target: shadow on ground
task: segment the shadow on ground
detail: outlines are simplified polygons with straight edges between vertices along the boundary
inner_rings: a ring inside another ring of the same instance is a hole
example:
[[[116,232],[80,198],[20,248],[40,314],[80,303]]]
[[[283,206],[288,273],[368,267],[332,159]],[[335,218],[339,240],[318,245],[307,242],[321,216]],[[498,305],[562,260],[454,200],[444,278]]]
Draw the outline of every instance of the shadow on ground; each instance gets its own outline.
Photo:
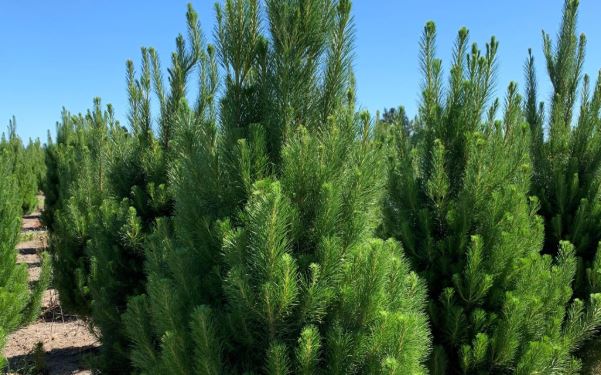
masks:
[[[7,372],[15,374],[41,374],[64,375],[70,375],[85,369],[81,367],[82,361],[82,357],[90,355],[97,351],[99,347],[91,345],[84,347],[71,347],[51,350],[47,352],[34,352],[24,355],[20,355],[8,358]]]
[[[583,361],[582,375],[594,375],[601,374],[601,337],[598,337],[588,342],[587,342],[583,350],[581,351],[580,356]]]

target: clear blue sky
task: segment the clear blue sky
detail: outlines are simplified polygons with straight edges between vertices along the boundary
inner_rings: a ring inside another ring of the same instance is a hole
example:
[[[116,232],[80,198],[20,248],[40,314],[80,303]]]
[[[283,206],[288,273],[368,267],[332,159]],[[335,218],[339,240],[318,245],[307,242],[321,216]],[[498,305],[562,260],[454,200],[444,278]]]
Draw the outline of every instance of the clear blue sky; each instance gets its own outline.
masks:
[[[119,119],[124,120],[127,113],[127,102],[125,82],[125,60],[132,58],[138,63],[140,46],[153,46],[158,50],[166,67],[176,34],[185,31],[186,1],[130,0],[108,0],[18,1],[0,0],[0,126],[4,128],[13,114],[17,117],[18,131],[24,137],[39,137],[45,140],[47,129],[53,129],[63,106],[74,112],[80,112],[90,107],[95,96],[113,104]],[[467,0],[456,1],[440,0],[354,0],[354,17],[357,29],[355,66],[359,105],[373,112],[379,109],[404,104],[412,116],[415,112],[419,89],[418,42],[424,23],[433,19],[438,27],[438,53],[448,67],[451,47],[458,29],[465,25],[470,29],[471,40],[483,44],[494,34],[500,41],[498,82],[497,93],[501,95],[510,80],[523,81],[523,64],[529,47],[533,48],[537,61],[539,79],[545,98],[549,91],[541,51],[541,28],[555,36],[560,19],[563,0],[523,0],[519,1]],[[588,43],[585,72],[595,76],[601,65],[601,0],[581,0],[579,30],[587,33]],[[205,34],[211,37],[214,24],[213,0],[197,0],[192,2],[200,15]]]

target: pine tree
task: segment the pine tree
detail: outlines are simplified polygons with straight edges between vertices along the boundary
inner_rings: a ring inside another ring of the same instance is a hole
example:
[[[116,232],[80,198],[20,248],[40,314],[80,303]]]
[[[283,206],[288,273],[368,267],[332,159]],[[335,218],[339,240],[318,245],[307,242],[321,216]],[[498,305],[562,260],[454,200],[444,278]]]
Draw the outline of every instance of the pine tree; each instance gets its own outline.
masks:
[[[27,303],[28,294],[27,273],[25,266],[16,264],[16,246],[20,229],[21,202],[19,198],[17,181],[12,171],[12,156],[7,149],[0,149],[0,172],[2,176],[0,180],[0,348],[4,347],[6,336],[20,325],[22,318],[21,314]],[[0,355],[0,370],[5,364],[5,359]]]
[[[37,195],[40,183],[40,177],[42,166],[40,166],[39,151],[34,149],[36,146],[30,141],[29,145],[26,147],[21,139],[16,133],[17,129],[16,120],[14,115],[8,124],[8,137],[3,139],[1,147],[10,149],[5,157],[8,157],[12,166],[11,173],[18,177],[17,182],[18,194],[21,201],[21,205],[23,213],[29,213],[36,209],[38,204]]]
[[[378,126],[386,125],[387,126],[396,126],[404,130],[406,136],[414,135],[414,131],[413,129],[414,125],[412,121],[408,117],[404,106],[400,106],[396,108],[384,108],[381,118],[378,118]]]
[[[37,318],[40,308],[42,293],[47,287],[50,276],[50,267],[45,255],[42,264],[42,274],[37,282],[33,283],[33,291],[29,291],[28,275],[26,265],[16,263],[17,257],[16,247],[19,237],[21,225],[21,215],[24,207],[23,190],[24,184],[19,184],[20,179],[26,181],[29,176],[30,170],[21,168],[15,168],[16,162],[23,163],[21,156],[27,152],[16,135],[13,120],[9,129],[9,139],[0,142],[0,281],[0,351],[4,346],[7,335],[20,326]],[[6,360],[0,355],[0,369],[4,368]]]
[[[211,164],[202,148],[182,160],[181,186],[176,183],[176,201],[186,203],[182,218],[179,210],[175,217],[175,239],[171,238],[169,227],[162,222],[147,253],[149,277],[147,295],[134,298],[125,317],[134,346],[132,357],[135,366],[144,373],[212,373],[258,371],[269,373],[386,373],[423,372],[422,363],[428,352],[428,328],[423,312],[425,293],[422,283],[409,269],[397,242],[369,239],[377,217],[382,168],[376,168],[380,155],[369,140],[355,141],[355,133],[348,134],[350,116],[342,120],[331,120],[330,128],[313,133],[301,127],[283,149],[281,179],[261,179],[253,184],[249,200],[237,218],[213,220],[216,195],[209,195],[196,184],[198,195],[189,195],[189,178],[197,181]],[[191,211],[206,208],[208,212],[201,216],[188,216]],[[193,352],[195,361],[185,360]],[[203,144],[204,133],[197,142]],[[199,204],[190,206],[192,199]]]
[[[71,174],[67,175],[68,170],[63,162],[59,148],[63,147],[69,143],[70,135],[73,134],[73,126],[66,126],[72,124],[71,117],[63,107],[61,122],[57,122],[56,127],[56,141],[53,140],[48,130],[47,143],[44,158],[46,170],[42,185],[42,190],[45,196],[45,209],[42,213],[41,220],[48,229],[50,235],[54,227],[54,213],[58,210],[61,203],[66,200],[64,195],[68,193],[67,181],[71,182],[75,178]]]
[[[49,146],[47,154],[48,169],[46,186],[49,199],[45,220],[50,223],[50,244],[55,272],[55,283],[60,295],[63,307],[68,311],[88,317],[100,331],[103,346],[97,367],[116,372],[116,367],[112,368],[112,363],[122,363],[127,369],[126,351],[120,344],[119,311],[114,308],[124,304],[130,293],[137,293],[131,285],[143,285],[143,276],[141,272],[142,257],[128,246],[128,220],[140,221],[132,201],[120,195],[124,188],[120,183],[137,183],[134,174],[141,170],[130,170],[127,176],[119,174],[133,158],[134,140],[114,118],[112,107],[102,110],[100,99],[95,99],[94,108],[83,115],[72,116],[64,110],[62,122],[57,125],[57,142]],[[117,180],[116,177],[132,177],[132,180]],[[133,186],[128,195],[134,192]]]
[[[27,157],[31,161],[32,165],[32,169],[34,174],[37,181],[37,188],[36,193],[41,192],[45,182],[46,173],[45,154],[45,147],[37,137],[34,141],[30,139],[26,149]]]
[[[188,12],[188,41],[181,34],[176,40],[176,51],[173,55],[166,90],[157,53],[152,49],[142,48],[142,71],[139,79],[135,78],[134,65],[130,60],[127,64],[128,90],[130,103],[129,130],[124,129],[114,120],[111,106],[104,113],[100,108],[99,99],[87,116],[71,116],[66,112],[57,130],[57,143],[49,146],[46,160],[48,167],[45,187],[49,205],[43,218],[51,230],[51,244],[58,288],[64,306],[70,310],[90,317],[100,332],[103,346],[97,366],[107,372],[128,372],[127,343],[121,323],[121,314],[125,311],[127,299],[143,291],[145,280],[142,270],[144,255],[140,246],[146,234],[152,231],[156,218],[171,215],[173,203],[167,188],[167,167],[174,154],[172,140],[176,131],[174,117],[180,107],[187,107],[185,92],[187,81],[198,65],[200,37],[196,13]],[[150,103],[153,89],[158,99],[159,107],[159,137],[153,133]]]
[[[576,295],[582,299],[592,292],[601,292],[601,255],[597,256],[597,250],[601,237],[601,175],[601,137],[598,131],[601,125],[601,72],[591,92],[591,82],[588,75],[582,75],[586,41],[584,34],[576,35],[578,1],[568,0],[565,4],[557,43],[553,47],[550,35],[543,33],[544,51],[548,72],[553,88],[549,109],[548,121],[545,121],[545,103],[538,103],[534,58],[530,52],[526,65],[526,102],[524,108],[532,133],[532,154],[534,169],[532,181],[532,193],[541,199],[540,213],[545,220],[545,252],[555,254],[560,240],[567,240],[573,243],[578,261],[578,271],[574,286]],[[574,124],[574,114],[579,88],[582,93],[578,116]],[[549,132],[545,138],[545,125]]]
[[[136,77],[133,62],[127,61],[127,79],[130,107],[129,120],[130,126],[127,132],[117,131],[111,133],[106,182],[109,195],[96,206],[97,210],[89,227],[90,237],[86,247],[86,254],[90,269],[88,284],[91,301],[91,317],[101,333],[102,344],[101,353],[97,365],[102,371],[110,373],[128,373],[130,364],[129,345],[122,319],[129,298],[144,292],[146,280],[143,270],[145,255],[142,247],[147,235],[153,231],[157,219],[171,216],[174,203],[169,190],[168,167],[178,155],[173,141],[178,131],[176,118],[178,111],[191,109],[186,97],[186,87],[192,74],[199,70],[201,56],[205,53],[200,47],[201,37],[197,13],[190,9],[187,14],[188,34],[186,39],[180,34],[176,39],[176,51],[172,54],[167,83],[165,84],[158,55],[153,48],[142,48],[142,65],[140,75]],[[152,126],[151,97],[154,90],[158,104],[158,136],[154,134]],[[195,110],[202,111],[197,102]]]
[[[59,291],[62,305],[68,311],[86,316],[91,314],[91,300],[88,277],[90,270],[87,246],[91,236],[91,225],[97,221],[97,208],[110,191],[105,183],[108,153],[108,136],[122,130],[113,118],[112,109],[109,105],[106,111],[102,110],[100,99],[95,99],[93,109],[84,115],[74,116],[63,110],[62,120],[57,126],[57,142],[49,145],[46,158],[48,162],[46,192],[48,202],[44,214],[44,219],[49,229],[49,243],[54,267],[54,283]]]
[[[61,305],[67,311],[83,315],[87,314],[89,310],[88,306],[84,265],[77,259],[82,256],[88,238],[85,217],[81,218],[78,202],[82,195],[87,198],[87,190],[82,194],[76,194],[76,183],[82,172],[90,163],[89,152],[85,133],[89,131],[85,117],[72,115],[63,108],[61,121],[56,123],[56,142],[49,136],[45,155],[46,169],[46,174],[42,188],[45,195],[45,209],[42,214],[42,221],[48,229],[49,248],[54,270],[53,282],[60,293]],[[83,209],[87,209],[84,202]]]
[[[43,180],[42,189],[45,195],[45,209],[42,214],[42,220],[52,235],[55,225],[55,213],[62,208],[64,203],[68,200],[71,194],[72,186],[79,176],[79,168],[84,164],[84,159],[89,152],[86,145],[87,122],[85,117],[81,115],[73,115],[63,107],[60,121],[56,123],[56,137],[54,141],[49,132],[45,156],[46,173]]]
[[[573,245],[562,242],[557,256],[540,255],[543,243],[543,222],[537,215],[539,204],[536,198],[528,199],[532,166],[530,162],[530,132],[522,112],[522,101],[513,82],[508,88],[502,120],[495,120],[499,104],[497,99],[487,108],[492,96],[498,43],[493,37],[482,54],[475,44],[468,48],[468,29],[460,29],[455,45],[448,86],[442,84],[442,63],[435,55],[436,29],[432,21],[425,26],[421,43],[422,95],[418,121],[419,136],[414,143],[401,132],[392,128],[389,168],[388,190],[385,200],[383,234],[400,239],[412,264],[427,282],[430,298],[429,310],[435,345],[429,368],[434,374],[455,373],[575,373],[580,363],[570,354],[590,336],[601,321],[601,295],[593,295],[587,309],[580,300],[572,300],[571,282],[577,269]]]
[[[266,6],[270,37],[260,36],[259,1],[230,0],[217,9],[217,55],[226,72],[226,90],[221,101],[221,118],[217,121],[214,100],[216,69],[211,45],[202,57],[199,111],[180,107],[176,119],[178,159],[171,166],[171,180],[176,210],[172,220],[161,219],[145,246],[147,282],[146,294],[131,299],[125,318],[129,336],[133,344],[131,359],[138,372],[162,374],[283,373],[424,373],[423,363],[429,347],[429,332],[424,312],[425,290],[421,281],[410,270],[397,242],[373,239],[382,189],[381,145],[371,137],[369,115],[355,116],[351,70],[352,24],[349,1],[269,1]],[[316,65],[324,57],[326,67]]]

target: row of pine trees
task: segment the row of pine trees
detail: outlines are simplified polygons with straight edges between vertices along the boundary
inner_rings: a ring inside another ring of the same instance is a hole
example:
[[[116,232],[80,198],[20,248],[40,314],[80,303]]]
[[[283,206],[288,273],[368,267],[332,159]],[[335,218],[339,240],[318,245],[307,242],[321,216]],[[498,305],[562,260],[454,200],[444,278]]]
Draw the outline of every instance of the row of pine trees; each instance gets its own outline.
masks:
[[[19,240],[21,228],[21,216],[35,210],[38,206],[37,196],[46,173],[44,158],[45,153],[41,143],[37,140],[26,145],[22,141],[16,134],[16,121],[14,117],[9,121],[7,132],[3,134],[0,140],[0,351],[4,348],[8,335],[16,329],[35,320],[38,316],[42,300],[42,294],[46,289],[50,280],[50,266],[46,256],[42,257],[42,270],[40,278],[30,287],[28,280],[27,266],[23,264],[17,264],[16,246]],[[7,360],[0,354],[0,369],[4,368]]]
[[[557,41],[543,33],[544,56],[553,91],[548,103],[539,102],[534,58],[528,54],[524,88],[511,83],[503,100],[494,98],[498,42],[493,38],[482,48],[470,43],[468,29],[459,29],[447,75],[436,53],[436,26],[427,22],[420,41],[421,91],[419,113],[410,121],[402,109],[385,112],[382,120],[356,108],[353,63],[354,30],[350,0],[226,0],[217,6],[213,45],[208,43],[192,7],[187,7],[187,34],[178,36],[166,75],[156,50],[142,47],[140,67],[127,63],[129,107],[127,128],[116,121],[113,108],[96,100],[88,113],[75,115],[64,110],[54,138],[46,147],[44,185],[54,280],[65,309],[91,319],[103,342],[94,366],[105,374],[505,374],[569,374],[580,372],[579,350],[601,325],[601,225],[601,79],[594,81],[582,72],[586,38],[576,34],[578,0],[566,0]],[[23,271],[13,265],[19,203],[26,211],[33,203],[1,200],[1,236],[0,306],[8,268],[8,289],[26,293]],[[0,334],[18,325],[19,318],[4,319],[0,308]],[[16,183],[1,180],[0,194],[15,196]]]

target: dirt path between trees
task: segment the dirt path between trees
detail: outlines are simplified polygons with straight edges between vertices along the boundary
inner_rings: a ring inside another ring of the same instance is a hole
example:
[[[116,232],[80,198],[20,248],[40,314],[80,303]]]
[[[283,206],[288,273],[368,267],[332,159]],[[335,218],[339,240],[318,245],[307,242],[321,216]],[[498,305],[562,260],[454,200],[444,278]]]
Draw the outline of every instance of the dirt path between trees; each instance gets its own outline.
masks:
[[[99,345],[97,337],[93,335],[84,321],[74,316],[64,315],[58,297],[58,292],[51,288],[46,291],[44,295],[41,314],[36,322],[24,327],[10,335],[3,353],[9,362],[6,374],[18,374],[77,375],[91,374],[90,370],[86,368],[84,359],[86,355],[97,350]],[[29,281],[34,282],[39,278],[41,269],[40,254],[47,248],[47,233],[40,221],[40,211],[31,215],[25,216],[22,221],[21,240],[17,247],[18,252],[17,262],[27,264],[29,272]]]

